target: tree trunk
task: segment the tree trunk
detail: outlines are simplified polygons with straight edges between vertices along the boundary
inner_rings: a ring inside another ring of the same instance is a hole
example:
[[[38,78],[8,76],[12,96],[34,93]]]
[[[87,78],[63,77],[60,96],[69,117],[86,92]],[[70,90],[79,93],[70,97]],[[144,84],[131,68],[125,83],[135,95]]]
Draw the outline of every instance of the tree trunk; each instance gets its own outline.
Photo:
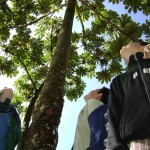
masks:
[[[24,150],[24,147],[27,137],[28,130],[31,119],[32,114],[35,104],[35,103],[39,96],[39,94],[44,84],[44,81],[39,88],[39,89],[36,90],[34,96],[31,100],[26,112],[23,123],[22,128],[22,138],[18,145],[17,146],[17,150]]]
[[[51,63],[50,68],[43,87],[40,95],[35,106],[35,108],[33,112],[32,121],[31,125],[30,125],[26,141],[24,148],[24,150],[56,150],[56,148],[58,140],[58,128],[60,121],[63,106],[64,100],[63,101],[64,91],[64,86],[66,74],[67,65],[69,54],[71,47],[71,40],[72,28],[74,16],[76,1],[77,0],[68,0],[68,4],[62,25],[58,38],[56,49],[54,56]]]

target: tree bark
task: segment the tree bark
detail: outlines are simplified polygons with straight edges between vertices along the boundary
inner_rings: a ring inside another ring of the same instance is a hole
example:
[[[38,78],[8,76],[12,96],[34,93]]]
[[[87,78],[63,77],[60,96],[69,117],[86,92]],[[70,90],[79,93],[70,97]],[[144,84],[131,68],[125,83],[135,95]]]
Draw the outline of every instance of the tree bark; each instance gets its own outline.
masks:
[[[56,148],[58,140],[58,128],[60,121],[62,111],[64,102],[63,95],[64,97],[64,85],[66,76],[67,64],[70,51],[71,47],[71,42],[72,28],[74,16],[76,1],[77,0],[68,0],[68,3],[64,18],[61,29],[59,34],[55,53],[51,62],[48,74],[46,78],[45,82],[38,100],[37,101],[34,111],[33,110],[32,122],[30,126],[24,148],[24,150],[56,150]]]
[[[22,128],[22,136],[21,140],[17,146],[17,150],[24,150],[24,147],[27,137],[28,130],[31,119],[32,114],[36,101],[38,98],[40,92],[44,84],[44,81],[39,88],[39,89],[36,90],[34,96],[31,100],[26,112],[23,123]]]

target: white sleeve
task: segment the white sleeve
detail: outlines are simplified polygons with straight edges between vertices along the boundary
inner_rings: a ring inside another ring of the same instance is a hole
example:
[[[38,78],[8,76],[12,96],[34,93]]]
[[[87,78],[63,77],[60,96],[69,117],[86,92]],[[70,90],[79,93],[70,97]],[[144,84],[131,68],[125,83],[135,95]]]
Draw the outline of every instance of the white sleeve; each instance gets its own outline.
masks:
[[[88,115],[88,117],[91,113],[92,112],[97,108],[102,105],[104,104],[102,102],[98,100],[93,98],[94,99],[90,99],[86,102],[87,108],[88,113],[87,111]]]

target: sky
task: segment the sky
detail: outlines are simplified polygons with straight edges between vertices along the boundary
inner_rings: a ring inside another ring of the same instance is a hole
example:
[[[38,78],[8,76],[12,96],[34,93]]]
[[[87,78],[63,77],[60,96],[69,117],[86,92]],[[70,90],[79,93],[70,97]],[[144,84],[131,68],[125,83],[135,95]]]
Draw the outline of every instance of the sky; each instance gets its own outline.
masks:
[[[4,88],[5,87],[9,87],[14,89],[14,86],[13,85],[16,78],[11,79],[13,78],[8,78],[4,76],[0,75],[0,89]]]
[[[81,110],[85,104],[84,100],[83,99],[84,95],[88,94],[91,90],[98,89],[104,86],[109,87],[110,85],[110,83],[101,85],[99,81],[98,80],[94,78],[90,79],[84,78],[85,82],[86,80],[86,85],[87,85],[82,96],[75,102],[71,102],[65,98],[65,101],[63,110],[61,120],[58,131],[59,140],[58,142],[57,149],[55,150],[71,150],[72,145],[73,143],[75,132],[77,121],[78,115]],[[13,85],[14,81],[17,77],[12,79],[0,75],[0,89],[2,89],[4,87],[10,87],[14,89]],[[106,2],[105,5],[108,8],[106,9],[111,9],[116,10],[119,14],[126,13],[128,12],[123,9],[124,7],[123,5],[121,6],[109,4],[110,3]],[[133,14],[132,12],[131,16],[133,20],[140,22],[142,22],[146,19],[143,17],[142,18],[142,13],[137,14]],[[75,23],[74,24],[74,30],[81,30],[81,26]],[[89,25],[88,21],[86,24],[86,27],[90,26]]]

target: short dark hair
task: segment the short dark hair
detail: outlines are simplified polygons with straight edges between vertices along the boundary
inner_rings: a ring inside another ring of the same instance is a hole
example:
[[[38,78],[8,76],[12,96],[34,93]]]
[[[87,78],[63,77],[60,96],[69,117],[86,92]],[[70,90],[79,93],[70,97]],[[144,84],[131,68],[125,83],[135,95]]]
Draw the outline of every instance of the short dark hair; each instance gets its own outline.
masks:
[[[102,93],[102,97],[101,100],[104,104],[108,104],[108,98],[110,91],[108,88],[104,87],[102,87],[99,91],[99,93]]]
[[[142,41],[144,42],[140,42],[139,41],[140,45],[145,46],[149,44],[150,43],[146,42]]]
[[[133,42],[137,42],[141,44],[139,45],[145,46],[149,44],[149,43],[144,41],[141,39],[138,40]]]

